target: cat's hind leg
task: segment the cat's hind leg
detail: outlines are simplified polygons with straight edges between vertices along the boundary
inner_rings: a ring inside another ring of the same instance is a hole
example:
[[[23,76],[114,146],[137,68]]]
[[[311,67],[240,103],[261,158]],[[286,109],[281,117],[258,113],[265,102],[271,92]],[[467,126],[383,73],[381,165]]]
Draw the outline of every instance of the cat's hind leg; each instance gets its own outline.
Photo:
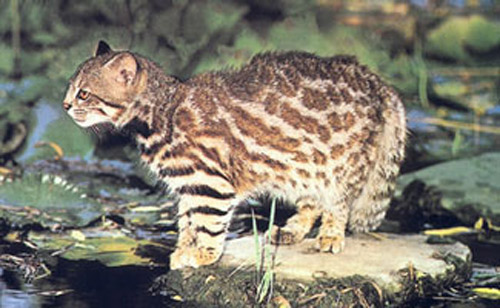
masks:
[[[338,204],[334,207],[325,210],[322,214],[321,224],[318,235],[317,234],[315,248],[322,252],[340,253],[344,248],[345,244],[345,231],[348,218],[348,206],[344,204]]]
[[[287,245],[300,242],[310,230],[321,213],[321,208],[317,199],[312,197],[305,197],[299,199],[296,204],[297,208],[297,213],[287,220],[285,227],[274,226],[271,235],[272,242],[275,244],[282,244]]]

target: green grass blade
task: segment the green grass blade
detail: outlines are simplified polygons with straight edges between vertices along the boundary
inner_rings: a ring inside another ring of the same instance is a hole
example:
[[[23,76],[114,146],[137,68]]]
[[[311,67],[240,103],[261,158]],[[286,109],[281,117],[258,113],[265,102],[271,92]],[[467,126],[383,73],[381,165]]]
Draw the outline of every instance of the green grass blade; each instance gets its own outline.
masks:
[[[255,259],[256,269],[257,273],[259,273],[261,268],[261,253],[259,237],[256,220],[253,208],[251,209],[252,221],[252,226],[254,239],[255,245]]]

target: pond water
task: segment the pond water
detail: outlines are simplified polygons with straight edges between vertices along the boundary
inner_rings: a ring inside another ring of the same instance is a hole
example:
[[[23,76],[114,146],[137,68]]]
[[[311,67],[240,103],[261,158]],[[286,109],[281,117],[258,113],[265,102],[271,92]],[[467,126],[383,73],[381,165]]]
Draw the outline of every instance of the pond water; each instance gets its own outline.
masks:
[[[67,307],[150,307],[166,306],[165,298],[153,297],[148,290],[155,278],[165,272],[165,268],[152,268],[136,266],[109,268],[97,262],[87,262],[81,261],[75,262],[60,260],[54,269],[50,277],[31,283],[24,283],[16,273],[0,269],[0,307],[11,308]],[[61,291],[64,295],[57,296],[53,295],[55,291]]]

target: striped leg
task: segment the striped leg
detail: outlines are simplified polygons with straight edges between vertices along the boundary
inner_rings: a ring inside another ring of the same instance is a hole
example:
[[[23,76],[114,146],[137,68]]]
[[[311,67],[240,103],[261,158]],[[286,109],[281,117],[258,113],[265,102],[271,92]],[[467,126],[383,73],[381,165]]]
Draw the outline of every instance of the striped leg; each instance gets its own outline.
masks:
[[[220,192],[213,188],[207,185],[186,185],[177,190],[181,197],[179,204],[179,220],[178,224],[179,236],[175,252],[170,256],[170,265],[171,269],[176,269],[189,266],[195,268],[216,262],[220,257],[223,251],[225,237],[232,214],[232,203],[235,194],[232,192]]]

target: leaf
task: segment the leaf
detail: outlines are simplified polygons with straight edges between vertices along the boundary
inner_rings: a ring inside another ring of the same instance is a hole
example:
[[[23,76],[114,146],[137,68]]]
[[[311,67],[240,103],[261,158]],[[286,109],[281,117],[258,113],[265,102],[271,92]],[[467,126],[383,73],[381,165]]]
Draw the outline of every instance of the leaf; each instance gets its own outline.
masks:
[[[4,167],[0,166],[0,175],[4,176],[12,174],[13,172],[12,170]]]
[[[485,17],[478,15],[474,15],[470,17],[468,30],[464,42],[468,47],[478,52],[487,52],[500,45],[500,24],[499,22],[487,20]]]
[[[82,241],[81,242],[86,240],[86,237],[81,231],[77,230],[73,230],[70,232],[70,236],[78,241]]]
[[[213,275],[209,275],[205,280],[204,284],[208,284],[211,283],[216,280],[216,277]]]
[[[447,98],[451,97],[462,96],[468,94],[469,92],[468,86],[464,82],[456,81],[448,81],[450,82],[445,82],[434,84],[434,90],[438,96]]]
[[[7,75],[11,74],[13,70],[14,66],[14,53],[10,47],[2,43],[0,43],[0,73]]]
[[[290,308],[292,307],[288,300],[282,296],[281,295],[274,297],[272,300],[273,304],[279,308]]]
[[[464,139],[459,129],[455,131],[455,133],[454,140],[453,140],[451,152],[452,152],[452,156],[456,156],[463,147]]]
[[[182,296],[178,295],[175,295],[171,297],[171,299],[177,302],[182,302],[183,300]]]
[[[157,212],[162,210],[162,208],[157,206],[137,206],[139,207],[135,207],[131,208],[131,211],[134,212]]]
[[[424,233],[425,235],[446,236],[451,236],[466,233],[472,233],[477,232],[473,229],[461,226],[460,227],[456,227],[441,229],[433,229],[425,230]]]
[[[54,150],[56,154],[54,157],[54,160],[58,160],[62,158],[64,156],[64,152],[61,147],[57,144],[53,142],[37,142],[35,145],[35,147],[39,147],[48,146]]]
[[[62,224],[68,226],[83,226],[101,215],[102,211],[98,205],[91,199],[84,197],[84,192],[79,189],[76,185],[60,177],[46,174],[37,174],[26,174],[21,178],[0,184],[0,203],[8,204],[8,206],[0,207],[0,217],[7,217],[11,221],[22,225],[35,222],[47,226],[58,224]]]
[[[479,230],[481,230],[483,228],[484,224],[484,219],[485,218],[481,217],[475,222],[474,227],[474,229]]]
[[[429,33],[427,40],[427,50],[434,54],[461,61],[469,62],[473,59],[466,48],[470,48],[480,52],[486,52],[500,45],[500,31],[497,30],[500,26],[498,22],[489,21],[483,17],[478,15],[473,15],[468,17],[456,16],[449,18]]]
[[[476,293],[479,297],[494,300],[500,300],[500,289],[494,288],[481,287],[479,288],[474,288],[472,289],[474,293]]]
[[[138,240],[130,238],[117,230],[99,233],[94,232],[87,234],[82,229],[82,234],[86,239],[83,244],[72,245],[75,241],[71,233],[67,234],[41,233],[30,232],[29,239],[38,245],[39,249],[52,250],[63,250],[61,257],[71,260],[96,260],[107,266],[112,267],[131,265],[150,265],[152,260],[148,257],[137,254],[137,252],[142,246],[151,245],[158,247],[164,247],[163,245],[146,240]]]

